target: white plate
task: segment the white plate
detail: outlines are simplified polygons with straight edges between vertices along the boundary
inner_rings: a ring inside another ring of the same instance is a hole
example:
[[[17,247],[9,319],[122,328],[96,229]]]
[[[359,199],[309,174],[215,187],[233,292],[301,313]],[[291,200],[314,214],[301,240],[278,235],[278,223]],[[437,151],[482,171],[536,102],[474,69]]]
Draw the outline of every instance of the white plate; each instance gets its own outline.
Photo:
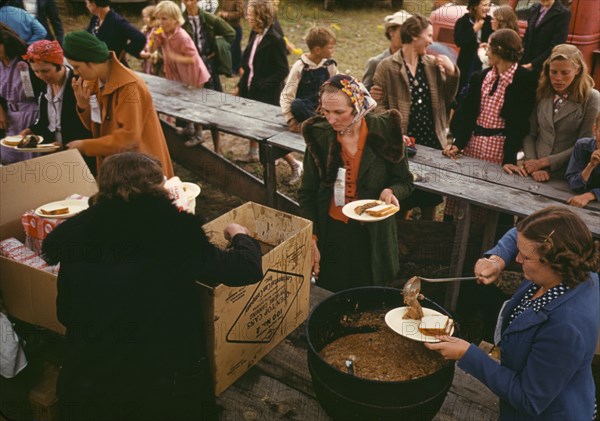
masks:
[[[375,201],[380,204],[384,204],[384,202],[379,200],[369,199],[364,199],[362,200],[357,200],[349,203],[345,205],[342,209],[343,214],[352,219],[363,222],[374,222],[383,220],[395,214],[400,209],[398,208],[396,212],[385,216],[379,217],[375,217],[368,215],[365,211],[362,215],[358,215],[355,211],[356,206],[361,206],[367,203]]]
[[[10,145],[5,141],[16,142],[20,142],[20,141],[22,138],[22,136],[18,135],[10,135],[12,136],[7,136],[1,140],[0,141],[0,142],[3,146],[12,148],[16,146]]]
[[[64,200],[48,203],[39,207],[34,211],[36,215],[46,218],[56,219],[60,219],[69,218],[86,209],[89,207],[87,200]],[[56,209],[63,208],[68,206],[69,210],[69,213],[60,215],[46,215],[41,212],[41,208],[47,211],[50,211]]]
[[[194,183],[188,182],[183,182],[182,184],[185,192],[188,198],[190,199],[195,198],[200,194],[201,190],[200,186]]]
[[[5,140],[19,140],[23,138],[17,135],[15,136],[9,136],[1,140],[0,139],[0,144],[5,147],[14,149],[14,150],[22,152],[33,152],[44,153],[53,152],[61,148],[61,145],[49,144],[40,144],[44,141],[42,136],[38,136],[40,139],[38,146],[34,148],[19,148],[15,146],[10,145],[5,142]]]
[[[422,342],[431,342],[429,343],[441,342],[436,337],[425,335],[419,331],[418,327],[421,321],[410,319],[402,319],[408,308],[405,306],[393,309],[388,312],[385,317],[386,324],[395,332],[407,338]],[[428,308],[423,307],[422,309],[425,316],[436,315],[443,315],[439,312]],[[450,337],[454,332],[454,325],[453,325],[450,332]]]

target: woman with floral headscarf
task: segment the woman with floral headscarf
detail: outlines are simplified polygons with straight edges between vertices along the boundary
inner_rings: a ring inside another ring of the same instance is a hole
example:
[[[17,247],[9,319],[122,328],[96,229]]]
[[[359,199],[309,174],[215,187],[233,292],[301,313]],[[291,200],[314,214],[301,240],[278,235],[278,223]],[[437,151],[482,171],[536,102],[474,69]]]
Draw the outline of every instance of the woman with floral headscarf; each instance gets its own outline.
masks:
[[[412,176],[410,172],[402,139],[401,118],[397,110],[391,110],[381,114],[368,114],[377,104],[364,87],[351,76],[339,74],[325,82],[319,96],[319,115],[307,120],[303,126],[303,135],[308,149],[304,157],[304,172],[299,193],[301,215],[313,221],[313,270],[320,286],[333,291],[364,285],[384,285],[393,280],[399,268],[396,226],[394,217],[366,224],[351,220],[342,213],[342,206],[358,199],[378,199],[388,204],[396,205],[413,191]]]

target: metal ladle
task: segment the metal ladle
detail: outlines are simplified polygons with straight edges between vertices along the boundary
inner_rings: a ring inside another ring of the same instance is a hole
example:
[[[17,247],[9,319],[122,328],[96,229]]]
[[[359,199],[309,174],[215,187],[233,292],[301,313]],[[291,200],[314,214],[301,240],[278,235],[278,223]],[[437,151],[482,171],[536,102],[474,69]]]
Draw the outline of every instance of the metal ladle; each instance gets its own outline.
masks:
[[[419,277],[415,277],[407,281],[403,288],[403,293],[404,297],[416,296],[420,293],[421,285],[421,280],[428,282],[436,283],[443,282],[464,281],[468,281],[477,280],[477,277],[462,277],[440,278],[436,278],[438,279]]]

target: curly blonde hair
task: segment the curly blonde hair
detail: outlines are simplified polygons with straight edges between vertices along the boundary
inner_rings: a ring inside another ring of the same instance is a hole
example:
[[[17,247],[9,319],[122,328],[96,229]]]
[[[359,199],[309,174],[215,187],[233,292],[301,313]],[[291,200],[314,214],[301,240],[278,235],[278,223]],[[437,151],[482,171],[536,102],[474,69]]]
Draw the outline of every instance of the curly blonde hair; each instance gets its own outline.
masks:
[[[565,207],[551,206],[531,214],[517,224],[517,231],[524,237],[536,244],[536,251],[540,256],[540,262],[549,264],[551,269],[561,277],[564,283],[571,287],[575,287],[589,279],[588,272],[597,272],[600,268],[600,243],[593,240],[591,233],[583,221],[573,212]]]

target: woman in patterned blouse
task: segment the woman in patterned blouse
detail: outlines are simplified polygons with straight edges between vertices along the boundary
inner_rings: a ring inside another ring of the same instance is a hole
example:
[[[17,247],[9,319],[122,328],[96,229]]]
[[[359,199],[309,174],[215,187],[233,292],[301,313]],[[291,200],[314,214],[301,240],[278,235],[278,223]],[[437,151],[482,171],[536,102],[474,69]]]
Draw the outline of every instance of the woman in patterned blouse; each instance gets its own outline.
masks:
[[[433,27],[430,21],[423,16],[416,14],[404,21],[400,30],[402,48],[391,56],[382,60],[376,69],[371,90],[372,96],[378,103],[381,110],[397,109],[402,117],[402,129],[404,134],[415,139],[417,146],[422,145],[440,150],[447,144],[446,139],[447,120],[452,102],[457,91],[460,74],[457,66],[445,55],[434,56],[425,53],[427,49],[433,42]],[[400,206],[404,210],[409,210],[414,207],[421,207],[422,218],[432,220],[435,213],[435,206],[443,201],[440,196],[417,190]]]
[[[517,167],[517,152],[522,148],[523,140],[529,129],[529,117],[535,105],[536,74],[518,65],[523,53],[523,48],[519,35],[511,29],[499,29],[490,36],[487,53],[491,67],[474,74],[470,80],[467,92],[450,124],[450,129],[455,138],[453,144],[445,147],[442,153],[451,158],[456,157],[461,151],[467,156],[502,165],[505,171],[510,174],[514,172],[526,176],[526,171]],[[448,199],[445,210],[446,215],[452,215],[455,207],[455,200]],[[474,216],[476,221],[485,222],[485,212],[478,210]]]
[[[494,280],[507,262],[516,255],[516,261],[522,265],[525,279],[510,300],[505,303],[498,319],[495,341],[501,352],[500,365],[475,345],[458,338],[441,337],[441,343],[425,345],[429,348],[438,351],[447,359],[459,360],[459,367],[476,377],[500,397],[500,419],[557,420],[591,420],[594,412],[595,391],[591,365],[596,347],[600,322],[600,303],[597,271],[600,267],[600,243],[592,239],[590,231],[578,216],[565,207],[548,207],[532,214],[519,223],[516,230],[509,231],[487,258],[480,259],[475,268],[475,272],[481,282],[488,284]]]

